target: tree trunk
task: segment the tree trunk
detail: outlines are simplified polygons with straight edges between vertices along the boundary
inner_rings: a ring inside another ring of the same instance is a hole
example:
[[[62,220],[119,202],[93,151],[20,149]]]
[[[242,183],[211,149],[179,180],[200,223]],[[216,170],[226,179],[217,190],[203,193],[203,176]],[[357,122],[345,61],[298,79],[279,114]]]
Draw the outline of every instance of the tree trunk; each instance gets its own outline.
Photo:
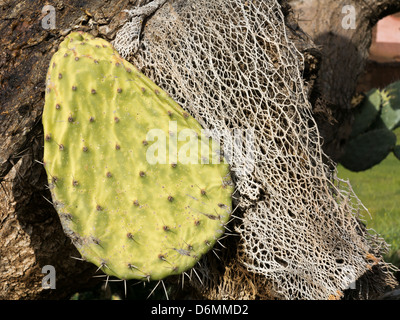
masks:
[[[128,0],[104,1],[54,0],[55,18],[55,29],[43,28],[42,23],[48,16],[47,12],[42,13],[42,8],[49,3],[45,1],[14,1],[0,0],[0,31],[2,35],[0,45],[0,188],[0,299],[65,299],[75,292],[91,286],[97,281],[92,278],[96,270],[93,265],[70,258],[79,256],[77,251],[63,232],[56,211],[48,201],[50,194],[46,187],[47,177],[41,162],[43,153],[43,132],[41,116],[44,103],[45,77],[50,59],[58,45],[71,30],[81,30],[111,40],[120,26],[128,18],[122,10],[130,8],[144,1]],[[315,17],[316,25],[322,31],[313,33],[306,24],[302,24],[318,44],[327,44],[323,51],[324,57],[331,52],[342,56],[323,60],[318,85],[321,94],[313,90],[319,58],[319,52],[309,37],[302,32],[287,5],[286,0],[282,0],[289,35],[306,57],[305,82],[311,97],[314,97],[316,114],[321,116],[321,128],[324,129],[324,122],[329,120],[323,103],[319,103],[321,96],[333,103],[332,112],[339,122],[328,126],[325,132],[328,145],[335,145],[333,135],[343,131],[343,124],[355,86],[354,82],[362,70],[368,44],[362,37],[369,37],[371,24],[362,21],[378,21],[371,10],[360,1],[356,1],[360,19],[358,30],[351,37],[334,27],[340,19],[340,1],[335,0],[329,1],[331,9],[321,8],[323,12],[332,15],[326,24],[320,16]],[[42,288],[42,268],[46,265],[54,265],[56,273],[56,290]],[[378,8],[381,16],[396,8],[397,1],[375,1],[365,1]],[[341,63],[341,72],[331,66]],[[350,46],[355,53],[345,56]],[[347,50],[338,50],[334,47],[339,44]],[[347,81],[348,75],[352,75],[345,86],[340,82]],[[348,65],[354,58],[357,63]],[[335,14],[332,8],[339,8]]]
[[[400,0],[356,0],[352,1],[342,0],[289,0],[300,27],[306,32],[321,49],[322,58],[315,88],[314,97],[321,97],[329,103],[332,115],[337,120],[330,123],[323,118],[317,119],[321,134],[326,142],[324,146],[326,153],[336,162],[342,154],[344,145],[350,133],[352,120],[351,114],[352,98],[357,94],[356,89],[359,77],[364,71],[368,57],[372,36],[372,28],[381,18],[394,13],[400,11]],[[350,24],[351,14],[349,4],[355,8],[354,30]]]

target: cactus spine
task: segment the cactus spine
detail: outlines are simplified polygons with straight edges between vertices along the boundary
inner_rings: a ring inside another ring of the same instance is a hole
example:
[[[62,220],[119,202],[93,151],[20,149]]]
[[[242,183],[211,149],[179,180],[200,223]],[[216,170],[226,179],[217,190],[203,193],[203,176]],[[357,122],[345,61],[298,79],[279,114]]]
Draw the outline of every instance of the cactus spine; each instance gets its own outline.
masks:
[[[140,279],[159,280],[171,275],[181,273],[195,265],[202,255],[209,251],[223,233],[230,216],[233,186],[230,180],[229,166],[225,162],[213,163],[211,159],[217,151],[211,140],[205,142],[201,137],[202,127],[160,88],[128,62],[121,58],[107,41],[83,33],[73,32],[66,37],[51,60],[47,76],[46,96],[43,116],[44,136],[44,159],[54,204],[66,234],[70,236],[83,258],[95,264],[107,274],[123,279]],[[171,163],[174,152],[163,154],[164,149],[173,151],[194,150],[188,157],[185,151]],[[199,154],[207,149],[209,161],[195,163],[195,159],[204,159],[204,155]],[[185,131],[185,139],[178,135]]]

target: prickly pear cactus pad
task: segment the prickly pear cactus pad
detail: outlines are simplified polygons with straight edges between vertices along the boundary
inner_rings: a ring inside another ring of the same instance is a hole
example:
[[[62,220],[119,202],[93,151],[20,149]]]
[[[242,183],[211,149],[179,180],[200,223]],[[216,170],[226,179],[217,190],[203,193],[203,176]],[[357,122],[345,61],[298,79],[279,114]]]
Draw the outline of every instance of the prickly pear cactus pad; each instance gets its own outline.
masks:
[[[397,81],[390,84],[381,91],[382,99],[382,105],[381,118],[384,124],[389,130],[393,130],[400,126],[400,81]]]
[[[51,60],[47,76],[45,105],[43,114],[44,138],[44,160],[53,202],[66,233],[72,240],[84,259],[95,264],[107,274],[116,276],[121,279],[145,279],[158,280],[173,274],[178,274],[194,266],[201,256],[211,249],[217,240],[223,233],[230,216],[233,187],[230,178],[228,165],[218,153],[218,146],[205,136],[199,123],[188,114],[161,89],[118,54],[107,41],[82,33],[74,32],[67,36]]]

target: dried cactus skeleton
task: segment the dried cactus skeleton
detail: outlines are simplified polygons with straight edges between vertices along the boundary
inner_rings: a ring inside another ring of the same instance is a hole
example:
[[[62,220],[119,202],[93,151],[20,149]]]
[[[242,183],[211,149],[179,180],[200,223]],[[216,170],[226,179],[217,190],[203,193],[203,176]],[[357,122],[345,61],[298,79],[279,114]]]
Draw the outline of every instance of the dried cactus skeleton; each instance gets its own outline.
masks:
[[[197,270],[202,280],[191,282],[205,297],[214,299],[267,298],[294,299],[319,299],[340,298],[346,289],[372,269],[379,269],[378,276],[361,290],[357,284],[359,297],[365,297],[380,286],[394,286],[395,280],[390,271],[391,266],[381,259],[387,244],[372,231],[365,228],[359,215],[360,203],[348,183],[337,178],[335,170],[324,162],[320,138],[303,85],[301,74],[303,67],[303,57],[286,35],[284,18],[277,0],[251,1],[238,0],[230,1],[216,0],[212,2],[201,0],[156,1],[157,9],[143,26],[143,11],[130,10],[131,18],[117,34],[113,44],[117,51],[167,92],[204,127],[211,131],[214,139],[220,139],[227,150],[241,150],[231,155],[230,162],[236,189],[237,218],[233,226],[239,240],[220,253],[221,260],[206,254]],[[238,131],[250,134],[250,138],[226,139]]]

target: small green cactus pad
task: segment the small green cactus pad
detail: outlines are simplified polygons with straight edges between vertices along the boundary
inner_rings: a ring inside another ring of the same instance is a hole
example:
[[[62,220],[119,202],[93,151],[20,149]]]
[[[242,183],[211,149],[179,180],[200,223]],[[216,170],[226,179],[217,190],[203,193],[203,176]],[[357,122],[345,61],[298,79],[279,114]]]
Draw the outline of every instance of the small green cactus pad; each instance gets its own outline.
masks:
[[[95,264],[107,274],[123,279],[141,279],[158,280],[174,274],[178,274],[193,267],[204,253],[210,250],[223,233],[231,213],[233,188],[228,165],[221,157],[212,139],[204,137],[200,124],[188,114],[161,89],[129,63],[120,57],[107,41],[83,33],[73,32],[66,37],[51,60],[47,76],[45,104],[43,115],[44,137],[44,159],[53,201],[66,234],[70,236],[84,259]]]
[[[378,117],[381,105],[381,95],[379,89],[371,89],[365,96],[363,100],[360,105],[358,105],[354,112],[354,121],[352,127],[351,137],[354,137],[366,131],[371,125],[377,117]]]
[[[341,157],[340,162],[344,167],[352,171],[362,171],[370,168],[384,160],[388,154],[392,151],[396,143],[396,135],[391,131],[385,128],[383,129],[379,129],[368,131],[365,133],[359,135],[353,139],[349,140],[345,148],[344,155]]]
[[[393,152],[396,157],[396,158],[400,160],[400,145],[398,145],[394,147]]]
[[[393,130],[400,126],[400,81],[397,81],[388,85],[386,88],[381,91],[382,99],[382,103],[381,118],[386,127],[390,130]]]

